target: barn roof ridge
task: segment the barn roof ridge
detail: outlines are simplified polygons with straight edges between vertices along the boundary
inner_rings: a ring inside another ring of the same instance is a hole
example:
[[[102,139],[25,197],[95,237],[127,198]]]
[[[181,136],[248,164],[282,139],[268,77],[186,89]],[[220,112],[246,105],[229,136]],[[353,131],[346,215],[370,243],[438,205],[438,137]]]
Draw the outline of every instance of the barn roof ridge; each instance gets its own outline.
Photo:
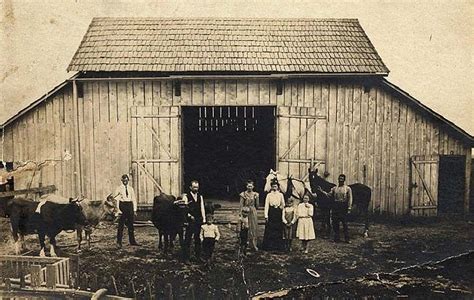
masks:
[[[217,18],[203,17],[199,18],[107,17],[94,17],[68,67],[68,71],[84,71],[109,72],[113,71],[184,72],[263,72],[282,73],[286,72],[340,74],[353,73],[386,76],[389,71],[357,19],[353,18]]]
[[[141,17],[119,16],[96,16],[92,20],[108,19],[131,20],[161,20],[159,19],[168,20],[238,20],[236,21],[245,20],[271,20],[292,21],[296,21],[300,20],[305,21],[320,21],[341,20],[345,20],[358,21],[358,18],[331,18],[333,17],[325,18],[302,17],[292,18],[289,17],[285,18],[259,17]]]

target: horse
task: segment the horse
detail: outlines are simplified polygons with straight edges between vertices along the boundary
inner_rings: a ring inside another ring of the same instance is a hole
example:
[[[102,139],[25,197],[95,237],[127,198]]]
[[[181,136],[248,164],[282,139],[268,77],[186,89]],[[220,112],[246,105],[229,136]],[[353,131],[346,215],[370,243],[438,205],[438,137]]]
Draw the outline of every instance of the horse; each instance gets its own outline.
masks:
[[[287,200],[291,197],[299,201],[302,201],[304,195],[309,194],[311,199],[314,201],[316,197],[316,194],[312,193],[310,188],[309,183],[305,182],[302,180],[294,178],[291,176],[281,174],[277,171],[271,169],[266,177],[266,180],[264,190],[265,192],[269,192],[271,189],[271,182],[277,181],[280,187],[280,191],[284,194],[285,200]]]
[[[333,206],[333,199],[331,199],[325,194],[318,190],[321,189],[327,193],[336,185],[326,180],[318,175],[318,169],[313,170],[310,168],[308,169],[309,175],[309,179],[311,191],[316,193],[320,204],[320,208],[323,210],[323,219],[324,225],[329,226],[329,233],[330,231],[330,222],[328,217]],[[355,183],[348,186],[352,189],[353,204],[362,215],[364,222],[364,237],[368,237],[369,225],[369,206],[371,199],[371,188],[361,183]]]

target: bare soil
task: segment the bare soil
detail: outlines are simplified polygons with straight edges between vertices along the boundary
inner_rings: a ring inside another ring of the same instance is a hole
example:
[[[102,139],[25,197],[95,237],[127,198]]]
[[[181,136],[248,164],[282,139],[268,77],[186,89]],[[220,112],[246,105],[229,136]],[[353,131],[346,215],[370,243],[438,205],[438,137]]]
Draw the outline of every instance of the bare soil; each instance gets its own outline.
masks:
[[[174,298],[190,298],[192,293],[198,299],[221,299],[225,298],[244,299],[270,291],[280,291],[281,298],[335,299],[344,297],[355,298],[371,297],[382,298],[408,297],[412,298],[467,299],[474,297],[474,222],[462,218],[434,219],[378,221],[370,227],[370,238],[362,238],[360,226],[350,226],[350,233],[353,238],[351,244],[336,244],[320,237],[310,243],[310,254],[300,253],[299,241],[294,240],[294,251],[287,253],[251,252],[245,257],[240,259],[237,250],[237,238],[233,226],[219,225],[222,237],[216,246],[214,261],[210,267],[197,263],[185,264],[180,260],[179,245],[168,255],[164,255],[157,247],[157,232],[154,227],[144,226],[135,228],[140,247],[129,246],[125,241],[122,250],[115,247],[116,225],[105,225],[94,231],[92,247],[76,255],[74,233],[62,233],[59,237],[60,255],[72,257],[74,262],[79,257],[79,266],[73,266],[79,273],[79,288],[95,290],[104,287],[114,293],[113,276],[120,295],[146,299],[150,294],[155,298],[163,298],[171,283]],[[14,249],[10,239],[8,221],[0,218],[0,254],[13,254]],[[35,235],[26,239],[28,248],[34,250],[29,254],[38,255],[39,248]],[[320,274],[319,278],[310,276],[306,269],[311,269]],[[441,262],[435,262],[462,253],[467,254]],[[433,263],[396,271],[403,268],[428,262]],[[264,227],[260,225],[261,237]]]

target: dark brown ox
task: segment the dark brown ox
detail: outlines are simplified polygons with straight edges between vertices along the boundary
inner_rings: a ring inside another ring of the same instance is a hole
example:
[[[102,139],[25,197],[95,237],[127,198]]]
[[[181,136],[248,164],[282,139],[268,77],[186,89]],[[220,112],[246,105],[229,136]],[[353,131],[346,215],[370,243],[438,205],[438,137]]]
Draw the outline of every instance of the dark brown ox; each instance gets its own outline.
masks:
[[[23,235],[38,233],[41,248],[40,252],[40,256],[45,256],[45,236],[48,236],[51,246],[50,252],[51,256],[56,256],[56,243],[55,236],[64,230],[74,230],[79,225],[85,225],[85,217],[80,206],[76,200],[72,200],[66,204],[59,204],[48,201],[40,202],[36,202],[29,199],[19,198],[7,200],[7,215],[10,219],[12,235],[16,244],[16,251],[18,255],[22,247],[19,241],[23,241]]]
[[[175,196],[162,193],[159,195],[154,197],[153,203],[152,218],[151,218],[154,225],[158,230],[159,234],[159,243],[158,247],[167,253],[169,247],[173,247],[173,242],[177,235],[179,237],[180,245],[183,246],[183,227],[184,227],[188,210],[187,205],[181,200],[176,200]],[[163,247],[163,238],[164,240],[164,250]]]

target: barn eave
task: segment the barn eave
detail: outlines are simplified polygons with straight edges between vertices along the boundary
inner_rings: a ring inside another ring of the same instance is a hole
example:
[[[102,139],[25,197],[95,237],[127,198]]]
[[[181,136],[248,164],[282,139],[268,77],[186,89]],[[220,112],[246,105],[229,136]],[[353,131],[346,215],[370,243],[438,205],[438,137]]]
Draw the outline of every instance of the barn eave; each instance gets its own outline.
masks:
[[[470,147],[474,147],[474,137],[458,126],[421,102],[399,87],[384,78],[381,82],[383,86],[387,88],[391,91],[399,95],[403,98],[409,101],[409,105],[414,106],[416,110],[423,114],[427,115],[435,121],[440,128],[452,134],[461,140],[465,145]]]
[[[4,122],[0,127],[0,128],[4,129],[5,128],[16,120],[36,107],[42,103],[47,99],[63,89],[66,86],[73,80],[77,78],[80,74],[81,73],[77,73],[65,80],[56,86],[39,98],[26,107],[21,110]]]

